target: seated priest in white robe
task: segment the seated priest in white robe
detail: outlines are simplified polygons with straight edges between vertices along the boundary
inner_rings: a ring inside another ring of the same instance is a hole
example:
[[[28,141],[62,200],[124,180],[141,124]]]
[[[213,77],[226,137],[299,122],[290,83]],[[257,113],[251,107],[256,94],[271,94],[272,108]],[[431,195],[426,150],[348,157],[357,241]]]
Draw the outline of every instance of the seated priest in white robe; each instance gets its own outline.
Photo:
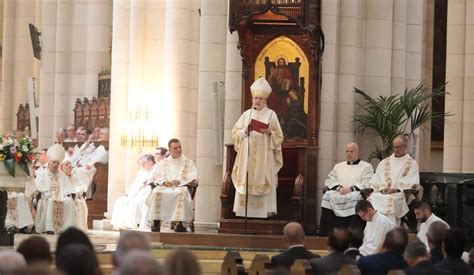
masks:
[[[74,152],[71,157],[74,169],[81,182],[87,186],[86,197],[88,198],[92,198],[92,188],[91,184],[94,176],[97,170],[94,165],[96,163],[108,163],[108,151],[104,145],[100,145],[96,148],[92,140],[91,140],[83,144],[79,150],[79,155],[77,149]],[[108,141],[109,137],[109,130],[106,128],[102,128],[100,131],[100,141]],[[76,165],[74,165],[75,161]]]
[[[88,229],[87,221],[88,215],[88,209],[87,204],[85,199],[86,185],[82,182],[81,182],[79,178],[73,169],[70,160],[66,159],[60,164],[60,172],[64,173],[64,174],[69,182],[68,186],[72,186],[74,189],[73,198],[76,211],[76,227],[86,232]]]
[[[8,192],[7,211],[5,221],[5,228],[15,231],[19,230],[20,233],[30,233],[34,222],[33,218],[35,214],[34,208],[32,204],[34,194],[36,190],[35,181],[35,171],[33,168],[33,163],[28,165],[30,173],[25,183],[25,187],[24,192]]]
[[[374,173],[372,165],[364,161],[359,159],[359,146],[355,143],[351,142],[346,145],[346,161],[337,163],[329,174],[324,184],[328,189],[324,194],[322,200],[322,208],[319,232],[319,235],[324,236],[333,228],[339,226],[347,227],[352,224],[360,224],[359,219],[354,210],[356,203],[363,198],[361,197],[360,190],[367,188]]]
[[[154,233],[159,231],[161,221],[172,222],[176,222],[175,232],[185,232],[189,229],[189,225],[194,219],[193,207],[191,195],[188,190],[187,185],[197,180],[197,172],[193,161],[182,154],[181,142],[177,139],[171,139],[168,144],[170,156],[160,161],[155,167],[152,172],[152,181],[157,185],[151,193],[147,201],[148,211],[148,220],[152,225],[151,229]]]
[[[58,233],[70,226],[76,226],[76,211],[74,201],[71,195],[75,193],[75,188],[64,173],[59,171],[59,165],[65,157],[65,152],[63,147],[59,144],[55,144],[47,150],[48,163],[48,167],[42,171],[38,171],[35,182],[37,190],[41,193],[41,197],[38,202],[37,207],[37,214],[35,218],[35,228],[38,233],[50,233],[48,234]]]
[[[124,228],[135,229],[144,222],[146,223],[147,208],[145,204],[147,198],[151,191],[151,187],[147,183],[151,176],[151,171],[155,163],[154,156],[150,154],[143,155],[145,156],[140,156],[137,162],[141,167],[138,171],[134,181],[130,186],[125,194],[116,200],[114,204],[111,222],[115,229]]]
[[[400,225],[400,219],[408,213],[409,209],[405,197],[404,189],[418,189],[420,185],[418,163],[406,153],[407,149],[407,142],[404,136],[400,135],[395,138],[393,142],[394,153],[380,162],[373,177],[370,182],[370,186],[375,191],[370,195],[368,199],[372,204],[376,210],[385,215],[396,225]]]
[[[357,202],[355,207],[355,211],[359,216],[363,220],[367,222],[364,231],[363,245],[359,247],[359,251],[361,255],[366,256],[381,252],[380,250],[385,239],[386,234],[392,229],[396,227],[386,216],[376,211],[370,202],[365,200],[361,200]]]
[[[257,218],[267,218],[277,214],[277,207],[276,190],[278,183],[278,178],[277,174],[283,165],[282,151],[281,146],[284,138],[278,118],[275,112],[267,107],[267,99],[271,92],[271,87],[267,81],[261,77],[254,82],[250,88],[252,95],[252,108],[244,112],[234,126],[232,130],[232,137],[237,154],[232,173],[232,180],[236,190],[233,210],[237,216],[245,216],[247,187],[248,187],[248,195],[247,216]],[[248,186],[246,185],[248,177]]]

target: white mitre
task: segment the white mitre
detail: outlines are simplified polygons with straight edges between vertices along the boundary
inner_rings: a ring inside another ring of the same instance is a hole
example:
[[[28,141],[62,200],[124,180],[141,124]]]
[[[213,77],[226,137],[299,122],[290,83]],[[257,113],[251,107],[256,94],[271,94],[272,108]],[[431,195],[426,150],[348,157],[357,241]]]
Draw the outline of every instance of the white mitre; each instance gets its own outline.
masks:
[[[54,144],[47,150],[46,154],[48,161],[52,161],[56,160],[57,161],[62,162],[65,157],[65,150],[63,146],[59,144]]]
[[[272,89],[269,83],[262,77],[261,77],[254,81],[254,83],[250,86],[251,94],[252,92],[252,97],[257,97],[255,96],[266,98],[268,98],[272,90]]]

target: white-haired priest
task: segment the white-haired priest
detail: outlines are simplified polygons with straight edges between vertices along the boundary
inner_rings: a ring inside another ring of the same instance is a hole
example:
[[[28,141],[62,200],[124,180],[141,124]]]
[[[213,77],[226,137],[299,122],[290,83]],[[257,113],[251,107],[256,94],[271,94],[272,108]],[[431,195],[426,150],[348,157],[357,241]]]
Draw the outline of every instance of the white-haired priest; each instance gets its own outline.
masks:
[[[237,216],[245,216],[246,200],[246,192],[248,188],[248,212],[247,217],[266,218],[275,215],[277,211],[276,190],[278,181],[277,174],[283,165],[282,151],[281,147],[284,137],[278,118],[275,112],[267,107],[267,100],[272,90],[268,82],[263,77],[259,77],[250,87],[252,95],[252,107],[244,112],[234,126],[232,130],[232,137],[237,154],[232,173],[232,180],[236,190],[233,210]],[[248,177],[248,186],[246,187],[247,179]]]
[[[37,214],[35,218],[35,228],[38,233],[43,233],[45,232],[49,234],[58,233],[65,230],[67,227],[76,225],[76,211],[73,196],[76,192],[75,186],[70,182],[65,174],[59,171],[59,166],[65,156],[65,150],[60,144],[54,144],[47,150],[48,166],[45,170],[38,170],[35,182],[37,190],[41,193],[41,197],[38,202],[37,207]]]

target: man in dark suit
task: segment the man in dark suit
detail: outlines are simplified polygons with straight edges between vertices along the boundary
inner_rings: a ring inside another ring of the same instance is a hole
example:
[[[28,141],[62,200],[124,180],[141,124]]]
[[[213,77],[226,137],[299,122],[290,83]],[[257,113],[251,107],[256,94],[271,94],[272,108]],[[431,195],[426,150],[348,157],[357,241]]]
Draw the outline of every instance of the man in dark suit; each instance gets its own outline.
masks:
[[[405,249],[404,256],[405,261],[407,262],[410,267],[404,271],[406,275],[448,275],[451,274],[447,271],[442,269],[436,268],[430,260],[430,256],[427,251],[426,246],[424,243],[418,240],[416,240],[409,243]]]
[[[347,229],[343,227],[337,227],[329,231],[327,241],[327,245],[329,253],[327,256],[317,259],[309,260],[315,274],[322,275],[336,275],[343,265],[352,265],[356,266],[357,262],[353,259],[348,256],[343,255],[344,251],[348,248],[349,244],[349,233]]]
[[[449,228],[446,224],[442,222],[436,221],[431,224],[426,234],[430,251],[431,257],[431,262],[434,264],[439,262],[443,260],[444,256],[442,250],[442,245],[444,237]]]
[[[288,246],[288,250],[280,254],[273,256],[271,260],[272,264],[274,268],[280,267],[284,267],[290,269],[292,265],[296,259],[306,259],[308,260],[317,257],[319,258],[320,256],[309,251],[304,247],[304,242],[305,236],[303,228],[299,223],[294,222],[290,222],[284,227],[283,231],[284,235],[284,239]]]
[[[349,247],[344,253],[344,255],[348,256],[356,260],[358,260],[361,254],[360,255],[359,247],[362,245],[363,241],[364,234],[363,233],[363,229],[358,225],[351,225],[348,227],[350,243]]]
[[[408,267],[402,256],[408,241],[408,234],[401,228],[395,228],[387,232],[382,248],[382,253],[375,254],[361,258],[358,265],[362,275],[382,275],[386,274],[393,269],[404,269]]]
[[[472,271],[468,264],[464,262],[461,258],[465,245],[467,242],[467,238],[463,230],[456,228],[449,229],[444,237],[443,244],[443,250],[446,257],[442,261],[435,264],[435,268],[436,267],[450,271],[452,274],[461,275],[472,275]]]

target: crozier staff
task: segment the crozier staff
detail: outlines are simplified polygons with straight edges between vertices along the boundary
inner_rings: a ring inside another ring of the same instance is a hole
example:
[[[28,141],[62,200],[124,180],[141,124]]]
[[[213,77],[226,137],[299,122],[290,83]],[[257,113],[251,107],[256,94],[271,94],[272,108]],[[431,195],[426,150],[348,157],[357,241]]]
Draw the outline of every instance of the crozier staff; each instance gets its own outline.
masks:
[[[232,136],[237,154],[232,174],[232,180],[236,190],[233,210],[237,216],[245,216],[245,205],[247,173],[248,168],[248,217],[265,218],[275,215],[277,211],[276,194],[276,190],[278,182],[277,174],[283,165],[282,152],[281,145],[284,139],[282,130],[275,112],[267,107],[267,99],[272,90],[268,82],[262,76],[252,84],[250,88],[252,95],[252,108],[244,112],[234,126],[232,130]]]

